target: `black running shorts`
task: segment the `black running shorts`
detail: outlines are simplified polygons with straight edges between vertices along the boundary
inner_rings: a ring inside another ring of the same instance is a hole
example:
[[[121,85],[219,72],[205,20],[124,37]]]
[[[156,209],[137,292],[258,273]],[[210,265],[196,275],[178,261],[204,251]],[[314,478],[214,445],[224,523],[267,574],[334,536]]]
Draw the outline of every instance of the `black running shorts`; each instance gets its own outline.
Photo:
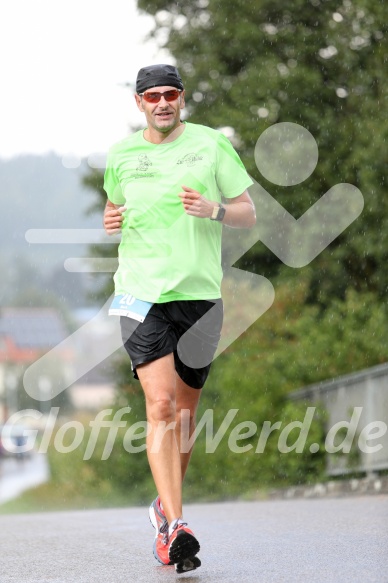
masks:
[[[174,353],[175,368],[181,379],[192,388],[202,388],[210,371],[210,366],[220,338],[223,316],[223,306],[221,298],[214,300],[191,300],[166,302],[153,305],[142,323],[130,318],[121,316],[120,321],[124,346],[131,359],[134,376],[137,380],[136,366],[157,359],[170,353]]]

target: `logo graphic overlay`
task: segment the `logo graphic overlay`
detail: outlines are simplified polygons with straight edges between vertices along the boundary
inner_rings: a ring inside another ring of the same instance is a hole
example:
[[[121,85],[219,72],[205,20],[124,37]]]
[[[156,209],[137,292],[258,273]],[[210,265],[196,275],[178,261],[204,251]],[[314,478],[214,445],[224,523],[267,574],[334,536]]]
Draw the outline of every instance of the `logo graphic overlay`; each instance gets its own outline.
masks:
[[[251,230],[225,228],[223,232],[225,253],[223,262],[224,276],[222,288],[225,310],[224,324],[217,352],[203,349],[203,343],[197,341],[198,337],[205,338],[219,317],[219,307],[216,303],[195,325],[182,336],[178,344],[178,351],[184,363],[192,367],[206,366],[270,308],[275,296],[272,284],[264,277],[234,268],[233,264],[260,240],[286,265],[296,268],[306,266],[349,226],[362,212],[364,201],[361,192],[351,184],[336,184],[327,192],[297,220],[257,182],[254,181],[248,192],[256,205],[257,223]],[[279,123],[267,129],[258,139],[255,150],[255,160],[259,170],[267,179],[278,185],[293,186],[302,182],[314,171],[318,158],[318,147],[313,137],[304,127],[291,123]],[[24,378],[25,391],[34,398],[42,400],[39,381],[51,359],[57,356],[63,348],[78,346],[84,333],[90,332],[97,317],[108,318],[107,312],[113,298],[109,298],[97,316],[28,368]],[[31,230],[26,233],[26,239],[31,243],[74,243],[78,240],[101,243],[101,231],[77,230]],[[68,387],[123,345],[117,321],[117,328],[104,348],[104,355],[84,361],[80,355],[80,365],[71,377],[53,384],[48,400]],[[115,271],[116,262],[111,260],[68,258],[65,265],[67,271]],[[183,157],[179,162],[191,165],[197,161],[196,154]],[[104,236],[103,242],[116,244],[119,238]],[[179,211],[169,221],[178,221],[184,215]],[[144,168],[150,166],[150,160],[140,161]],[[193,188],[199,190],[195,183],[187,182]],[[177,186],[178,192],[182,183],[181,178]]]

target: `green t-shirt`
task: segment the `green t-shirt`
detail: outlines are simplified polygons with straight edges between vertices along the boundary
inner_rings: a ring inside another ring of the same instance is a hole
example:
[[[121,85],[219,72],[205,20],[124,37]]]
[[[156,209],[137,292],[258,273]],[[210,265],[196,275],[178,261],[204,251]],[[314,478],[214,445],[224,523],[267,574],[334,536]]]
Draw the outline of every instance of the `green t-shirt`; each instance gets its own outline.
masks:
[[[185,123],[185,129],[179,137],[170,143],[152,144],[144,139],[142,130],[114,145],[109,151],[104,186],[111,203],[126,206],[119,249],[119,267],[114,277],[116,294],[129,293],[141,300],[159,303],[175,300],[219,299],[222,275],[221,260],[221,246],[222,224],[216,221],[187,215],[178,194],[183,190],[182,185],[193,188],[210,200],[221,202],[221,197],[232,198],[241,195],[252,183],[240,159],[227,138],[217,131],[200,125]]]

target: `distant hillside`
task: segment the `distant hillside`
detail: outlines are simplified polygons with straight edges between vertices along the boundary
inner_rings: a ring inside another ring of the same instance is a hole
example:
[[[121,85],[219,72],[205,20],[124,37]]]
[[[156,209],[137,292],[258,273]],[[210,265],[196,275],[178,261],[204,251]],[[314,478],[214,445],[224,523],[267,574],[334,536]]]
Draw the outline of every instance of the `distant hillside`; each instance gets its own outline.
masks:
[[[88,172],[88,167],[85,162],[78,169],[67,169],[63,165],[60,157],[52,153],[45,156],[25,155],[6,160],[0,160],[0,198],[1,202],[0,225],[0,269],[2,273],[0,280],[0,297],[4,305],[12,294],[23,292],[30,285],[44,284],[45,288],[51,288],[50,281],[61,282],[61,289],[64,296],[75,295],[82,288],[81,281],[84,276],[77,274],[68,274],[63,267],[64,260],[71,256],[85,256],[86,248],[80,245],[29,245],[25,239],[25,232],[32,228],[102,228],[101,216],[95,214],[87,215],[86,211],[96,200],[94,193],[82,185],[82,176]],[[9,289],[12,285],[18,289]]]
[[[6,160],[0,160],[0,196],[3,211],[0,217],[0,244],[8,245],[12,239],[13,245],[25,245],[24,236],[25,231],[31,228],[60,228],[101,227],[101,218],[96,216],[85,216],[85,211],[94,201],[93,193],[82,186],[81,179],[88,169],[86,162],[78,169],[68,169],[63,166],[60,158],[53,153],[43,157],[37,156],[22,156]]]

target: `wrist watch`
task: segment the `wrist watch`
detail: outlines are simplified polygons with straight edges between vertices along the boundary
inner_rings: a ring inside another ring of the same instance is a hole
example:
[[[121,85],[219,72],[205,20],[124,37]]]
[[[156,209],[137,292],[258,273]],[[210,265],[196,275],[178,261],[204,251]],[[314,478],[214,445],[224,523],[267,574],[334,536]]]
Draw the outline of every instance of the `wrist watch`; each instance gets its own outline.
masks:
[[[221,222],[223,219],[226,211],[225,207],[221,204],[218,205],[220,206],[215,206],[210,217],[210,220],[215,220]]]

